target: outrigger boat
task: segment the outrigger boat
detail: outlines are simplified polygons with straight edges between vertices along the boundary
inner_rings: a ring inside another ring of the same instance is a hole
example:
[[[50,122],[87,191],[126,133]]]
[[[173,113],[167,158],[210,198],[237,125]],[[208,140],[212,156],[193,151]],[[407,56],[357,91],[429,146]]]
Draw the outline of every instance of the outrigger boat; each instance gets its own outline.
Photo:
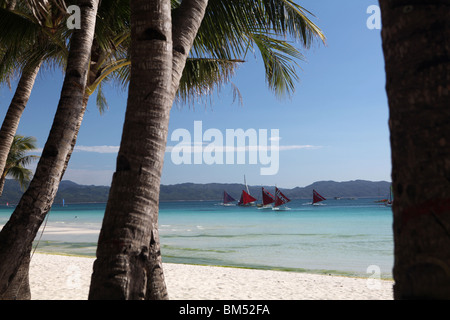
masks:
[[[255,206],[256,204],[257,199],[253,197],[247,192],[244,190],[242,190],[241,198],[240,199],[238,203],[239,206]]]
[[[326,200],[326,198],[325,198],[319,194],[316,190],[313,190],[313,200],[312,205],[315,205],[320,202]]]
[[[393,202],[393,195],[392,184],[390,187],[390,191],[388,199],[386,199],[376,200],[375,203],[380,203],[384,204],[384,205],[389,207],[392,206]]]
[[[244,183],[247,191],[243,190],[242,189],[241,197],[238,203],[239,206],[255,206],[256,204],[257,199],[250,195],[250,194],[246,181],[245,174],[244,177]]]
[[[272,210],[290,210],[290,208],[286,207],[285,204],[291,201],[291,200],[284,195],[276,186],[275,188],[275,202],[273,207]]]
[[[391,184],[390,189],[389,200],[385,202],[385,205],[390,207],[391,205],[392,207],[393,201],[393,191],[392,186]]]
[[[233,202],[237,201],[225,191],[224,191],[223,206],[235,206],[235,204]]]
[[[262,188],[262,204],[258,204],[258,209],[272,209],[273,205],[271,204],[275,202],[275,197],[263,187]]]

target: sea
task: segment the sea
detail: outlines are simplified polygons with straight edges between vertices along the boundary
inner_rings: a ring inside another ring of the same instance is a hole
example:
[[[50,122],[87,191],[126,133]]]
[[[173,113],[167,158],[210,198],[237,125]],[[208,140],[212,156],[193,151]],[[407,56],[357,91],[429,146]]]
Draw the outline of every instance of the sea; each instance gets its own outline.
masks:
[[[219,201],[189,201],[161,202],[159,213],[159,229],[163,262],[277,270],[362,277],[370,277],[377,276],[384,279],[392,279],[393,255],[392,212],[391,208],[378,203],[371,198],[359,199],[331,199],[324,201],[319,205],[311,205],[310,200],[298,199],[288,203],[289,210],[276,211],[254,207],[222,206]],[[39,252],[91,256],[95,256],[96,246],[106,203],[75,204],[54,204],[36,237],[33,249]],[[15,208],[0,205],[0,227],[6,223]]]

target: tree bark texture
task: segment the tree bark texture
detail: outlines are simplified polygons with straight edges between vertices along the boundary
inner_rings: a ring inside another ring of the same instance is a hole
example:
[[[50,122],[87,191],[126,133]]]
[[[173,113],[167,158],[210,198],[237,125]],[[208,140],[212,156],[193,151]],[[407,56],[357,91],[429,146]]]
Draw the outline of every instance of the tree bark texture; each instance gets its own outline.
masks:
[[[31,300],[31,293],[29,281],[29,269],[30,265],[31,257],[30,253],[32,244],[29,244],[27,251],[28,253],[24,257],[15,275],[10,282],[7,289],[2,296],[2,300]]]
[[[90,56],[95,27],[95,22],[98,4],[98,0],[81,0],[79,4],[81,11],[81,29],[76,29],[72,37],[71,47],[68,59],[66,73],[60,99],[53,123],[34,176],[27,190],[22,197],[9,220],[0,233],[0,296],[1,298],[13,279],[23,259],[29,255],[29,245],[34,239],[38,230],[51,206],[57,191],[67,157],[70,152],[73,139],[77,132],[80,115],[83,111],[83,100]]]
[[[160,181],[168,132],[169,116],[184,65],[207,5],[207,0],[196,1],[184,0],[172,24],[170,0],[157,0],[149,1],[137,0],[131,2],[132,41],[131,52],[131,74],[127,107],[121,143],[99,240],[90,289],[89,299],[169,299],[163,273],[158,230],[158,216]]]
[[[6,181],[6,177],[8,169],[6,166],[5,167],[2,174],[1,173],[0,180],[0,198],[3,192],[4,186]]]
[[[19,81],[14,95],[4,119],[0,131],[0,174],[4,172],[5,167],[9,152],[22,115],[31,94],[32,89],[34,85],[36,77],[40,68],[40,65],[32,70],[23,72]]]
[[[382,35],[386,74],[386,88],[389,104],[392,159],[392,176],[394,196],[393,210],[394,218],[393,228],[395,257],[393,274],[395,282],[394,291],[394,299],[440,298],[450,299],[450,88],[450,2],[446,0],[437,1],[423,0],[380,0],[383,24]]]

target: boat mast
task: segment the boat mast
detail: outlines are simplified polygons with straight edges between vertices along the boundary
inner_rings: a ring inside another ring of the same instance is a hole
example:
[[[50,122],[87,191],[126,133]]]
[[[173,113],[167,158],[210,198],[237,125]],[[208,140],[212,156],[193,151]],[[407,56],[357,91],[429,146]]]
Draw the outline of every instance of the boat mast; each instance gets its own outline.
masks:
[[[244,174],[244,183],[248,194],[250,194],[249,191],[246,181],[246,178]]]

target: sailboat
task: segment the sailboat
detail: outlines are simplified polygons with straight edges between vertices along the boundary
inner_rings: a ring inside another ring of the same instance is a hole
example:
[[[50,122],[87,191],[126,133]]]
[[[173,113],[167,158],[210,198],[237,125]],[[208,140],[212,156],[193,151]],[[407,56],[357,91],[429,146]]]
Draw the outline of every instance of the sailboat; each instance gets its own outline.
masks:
[[[320,202],[326,200],[326,198],[325,198],[319,194],[316,190],[313,189],[313,200],[312,204],[315,205]]]
[[[245,174],[244,177],[244,183],[247,191],[243,190],[242,191],[241,197],[238,203],[239,206],[253,206],[257,204],[255,203],[257,200],[257,199],[250,195],[250,194],[246,181]]]
[[[241,198],[240,199],[238,203],[239,206],[254,206],[257,199],[252,196],[247,192],[244,190],[242,190]]]
[[[391,205],[392,207],[393,201],[393,193],[392,184],[390,187],[389,199],[385,202],[385,205],[390,207]]]
[[[258,209],[271,209],[272,207],[272,205],[271,204],[275,202],[275,197],[263,187],[262,188],[262,204],[258,204]]]
[[[224,191],[223,206],[234,206],[235,204],[231,202],[237,201],[225,191]]]
[[[273,207],[272,210],[290,210],[290,208],[288,208],[285,206],[284,205],[289,202],[292,201],[284,195],[276,186],[275,188],[275,202]]]

